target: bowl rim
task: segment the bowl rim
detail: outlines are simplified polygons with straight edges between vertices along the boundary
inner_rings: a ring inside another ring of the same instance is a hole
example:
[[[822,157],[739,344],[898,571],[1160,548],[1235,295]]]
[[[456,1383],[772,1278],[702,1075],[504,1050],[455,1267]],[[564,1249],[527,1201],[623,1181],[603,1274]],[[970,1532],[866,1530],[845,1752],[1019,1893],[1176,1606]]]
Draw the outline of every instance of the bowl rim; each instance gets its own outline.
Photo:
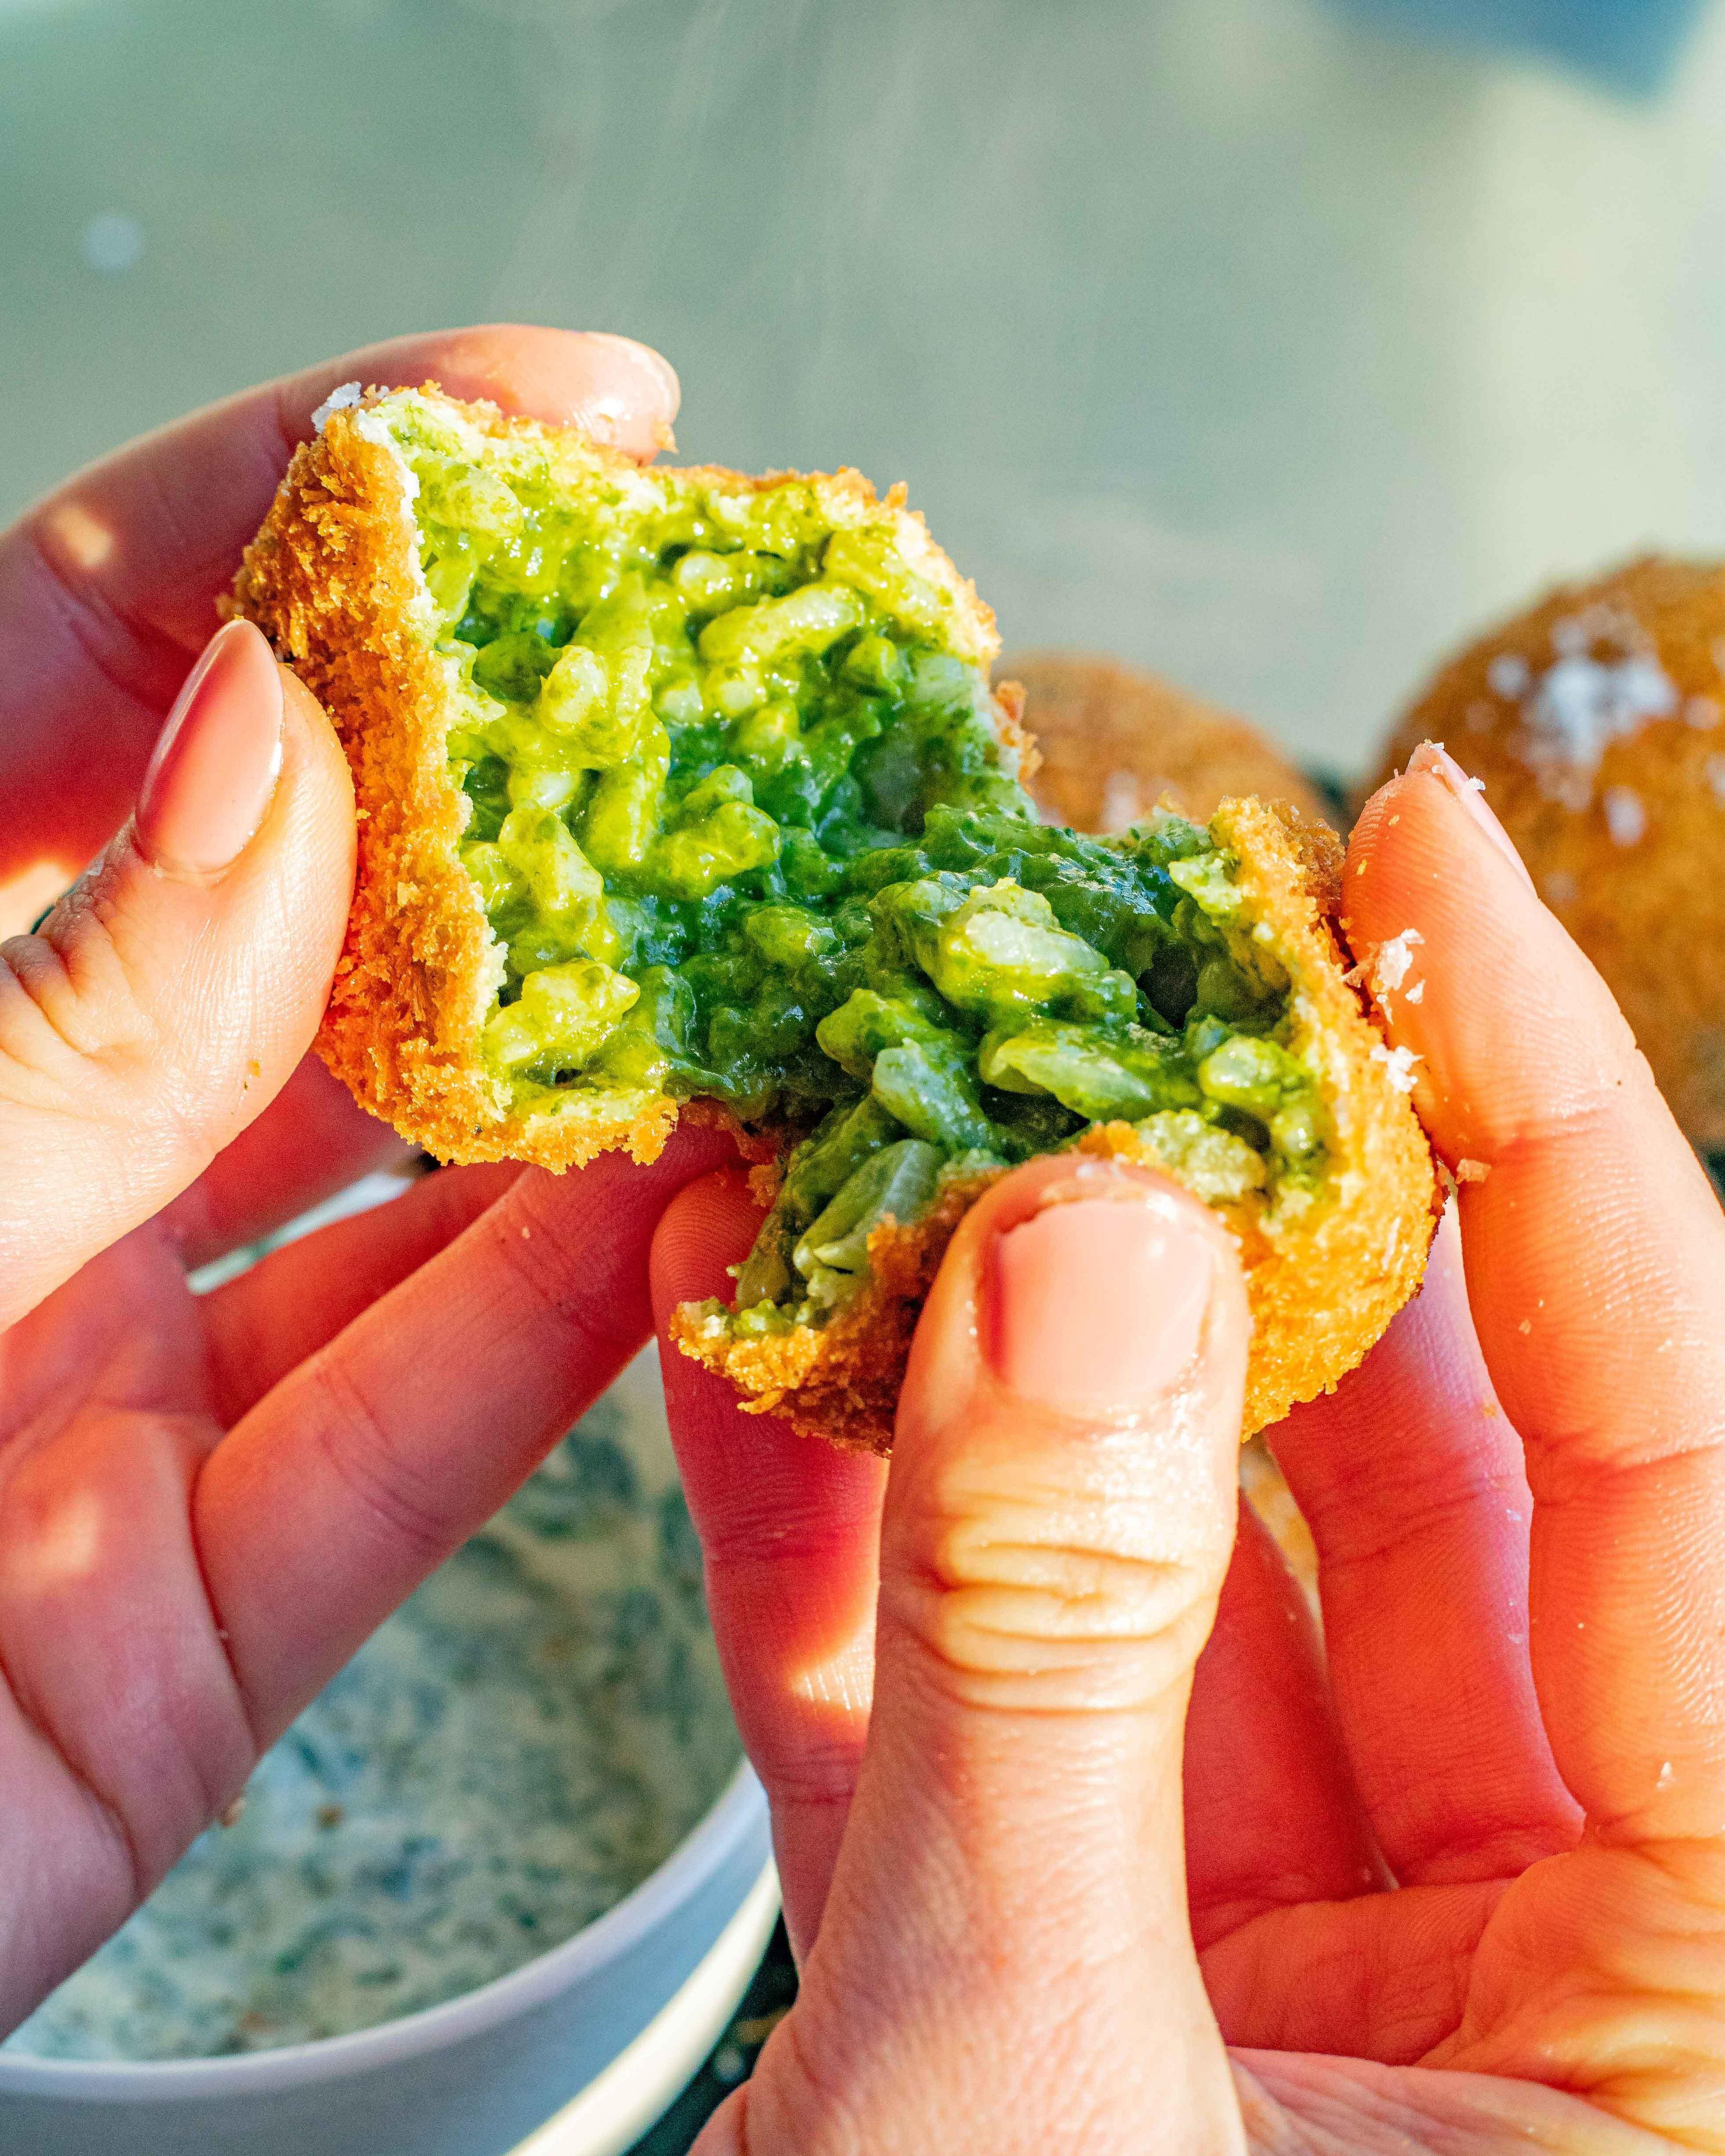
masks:
[[[450,1999],[363,2030],[264,2051],[193,2060],[82,2061],[0,2051],[0,2095],[110,2102],[229,2097],[348,2077],[459,2043],[531,2010],[626,1953],[721,1867],[766,1818],[765,1793],[745,1758],[706,1812],[665,1860],[629,1893],[571,1937],[517,1969]]]

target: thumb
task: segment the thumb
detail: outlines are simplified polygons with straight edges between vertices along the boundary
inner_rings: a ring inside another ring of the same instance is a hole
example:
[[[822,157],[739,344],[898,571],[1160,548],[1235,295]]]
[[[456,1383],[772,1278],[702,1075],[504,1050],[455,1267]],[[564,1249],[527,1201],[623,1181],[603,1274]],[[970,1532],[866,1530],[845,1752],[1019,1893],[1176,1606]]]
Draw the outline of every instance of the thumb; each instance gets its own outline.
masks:
[[[1096,2107],[1119,2121],[1121,2146],[1139,2146],[1151,2121],[1169,2150],[1236,2146],[1238,2120],[1223,2047],[1200,1981],[1188,1923],[1181,1811],[1183,1727],[1194,1666],[1212,1621],[1231,1545],[1249,1314],[1232,1240],[1206,1209],[1161,1177],[1122,1163],[1066,1156],[1034,1162],[1001,1181],[961,1223],[921,1321],[901,1407],[883,1523],[875,1698],[865,1757],[806,1984],[795,2056],[821,2058],[823,2082],[878,2096],[881,2121],[892,2118],[894,2082],[929,2093],[914,2145],[1005,2151],[1070,2145],[1051,2126],[1051,2100],[1067,2133],[1080,2090],[1095,2147],[1116,2145]],[[878,2024],[859,2004],[889,2002]]]
[[[95,1254],[175,1197],[275,1095],[311,1040],[325,1004],[351,898],[355,850],[352,790],[343,753],[316,700],[275,659],[255,627],[235,621],[216,634],[187,679],[157,741],[132,818],[35,933],[0,944],[0,1327],[18,1318]]]

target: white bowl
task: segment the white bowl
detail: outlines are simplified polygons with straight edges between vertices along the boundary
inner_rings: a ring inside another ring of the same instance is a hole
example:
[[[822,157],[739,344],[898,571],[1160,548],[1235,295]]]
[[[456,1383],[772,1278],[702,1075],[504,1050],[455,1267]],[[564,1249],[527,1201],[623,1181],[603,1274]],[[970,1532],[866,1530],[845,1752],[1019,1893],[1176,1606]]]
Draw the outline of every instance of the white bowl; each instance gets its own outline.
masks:
[[[746,1763],[694,1830],[640,1887],[579,1933],[528,1964],[452,2001],[355,2034],[244,2056],[184,2061],[96,2064],[0,2054],[0,2148],[19,2156],[504,2156],[579,2091],[578,2101],[534,2138],[534,2156],[615,2156],[655,2119],[698,2066],[746,1988],[769,1933],[777,1902],[764,1796]]]

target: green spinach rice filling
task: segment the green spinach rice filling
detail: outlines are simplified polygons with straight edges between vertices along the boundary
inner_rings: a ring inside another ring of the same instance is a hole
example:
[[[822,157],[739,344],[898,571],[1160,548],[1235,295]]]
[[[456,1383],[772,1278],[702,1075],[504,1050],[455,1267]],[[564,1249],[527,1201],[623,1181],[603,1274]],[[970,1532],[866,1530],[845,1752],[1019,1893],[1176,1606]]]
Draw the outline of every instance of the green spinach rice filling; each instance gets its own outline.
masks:
[[[1285,1049],[1287,979],[1241,920],[1230,860],[1202,829],[1168,813],[1107,840],[1042,826],[994,728],[985,669],[955,631],[952,598],[907,562],[887,521],[835,524],[814,484],[793,478],[757,490],[708,473],[655,472],[649,489],[557,492],[524,465],[473,459],[429,425],[397,419],[392,431],[415,473],[422,566],[460,711],[448,750],[469,814],[460,852],[501,952],[501,983],[483,1034],[485,1060],[523,1111],[574,1094],[637,1089],[726,1102],[741,1119],[802,1127],[776,1206],[738,1280],[737,1322],[745,1331],[821,1321],[866,1277],[868,1235],[887,1216],[908,1224],[931,1204],[943,1179],[1058,1149],[1096,1122],[1137,1123],[1198,1194],[1216,1201],[1313,1192],[1323,1170],[1326,1132],[1314,1075]]]

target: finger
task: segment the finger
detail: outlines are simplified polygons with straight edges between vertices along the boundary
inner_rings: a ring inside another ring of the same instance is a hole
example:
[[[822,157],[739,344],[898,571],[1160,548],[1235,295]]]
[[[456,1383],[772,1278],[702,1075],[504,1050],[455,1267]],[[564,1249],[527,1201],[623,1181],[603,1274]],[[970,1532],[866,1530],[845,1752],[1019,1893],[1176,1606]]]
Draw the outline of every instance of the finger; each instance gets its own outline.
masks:
[[[279,1094],[256,1119],[223,1148],[195,1183],[167,1208],[160,1223],[190,1270],[264,1236],[371,1173],[407,1163],[414,1148],[360,1106],[313,1054],[302,1057]]]
[[[707,1604],[739,1730],[769,1799],[787,1922],[794,1953],[804,1958],[817,1933],[865,1739],[872,1676],[880,1512],[885,1482],[885,1463],[802,1437],[774,1418],[744,1414],[730,1385],[671,1348],[665,1330],[679,1303],[732,1291],[725,1267],[747,1255],[762,1214],[735,1171],[690,1186],[667,1209],[653,1244],[652,1281],[668,1414],[687,1500],[705,1553]]]
[[[1519,1438],[1497,1405],[1471,1324],[1453,1213],[1441,1224],[1420,1295],[1400,1313],[1368,1359],[1336,1390],[1298,1409],[1271,1435],[1274,1450],[1315,1537],[1332,1693],[1354,1775],[1386,1859],[1404,1885],[1513,1877],[1538,1859],[1574,1845],[1580,1818],[1554,1766],[1534,1689],[1527,1641],[1528,1492]]]
[[[364,1311],[454,1240],[507,1190],[523,1171],[519,1163],[506,1163],[444,1170],[403,1187],[402,1194],[378,1207],[300,1236],[208,1296],[202,1302],[213,1410],[222,1426],[229,1428],[293,1369],[334,1338]]]
[[[507,412],[582,426],[644,459],[667,441],[678,396],[675,374],[660,357],[628,339],[516,326],[493,326],[397,339],[246,392],[134,443],[69,481],[0,538],[0,644],[8,660],[0,697],[0,793],[9,809],[0,838],[0,884],[43,861],[59,862],[69,874],[87,861],[127,812],[158,726],[188,663],[215,626],[214,607],[267,511],[295,445],[311,434],[312,413],[338,384],[417,385],[434,377],[454,397],[494,401]]]
[[[1208,1209],[1148,1171],[1048,1158],[1004,1178],[961,1222],[919,1324],[901,1405],[884,1517],[875,1693],[868,1744],[839,1862],[799,2004],[804,2041],[847,2093],[943,2085],[971,2123],[966,2146],[1026,2145],[1012,2120],[1026,2097],[1018,2062],[1051,2063],[1115,2118],[1156,2118],[1170,2146],[1183,2146],[1231,2115],[1224,2053],[1200,1984],[1188,1920],[1181,1821],[1183,1727],[1194,1666],[1213,1618],[1235,1524],[1237,1449],[1248,1322],[1236,1252]],[[891,2026],[847,2015],[847,2003],[886,1992],[894,2002]]]
[[[1306,1601],[1271,1537],[1242,1500],[1235,1543],[1212,1634],[1197,1664],[1187,1722],[1183,1780],[1189,1897],[1194,1938],[1200,1951],[1269,1909],[1314,1902],[1340,1902],[1387,1883],[1343,1753],[1313,1623]]]
[[[1437,1147],[1461,1169],[1461,1219],[1471,1303],[1497,1397],[1523,1439],[1534,1505],[1530,1589],[1533,1674],[1557,1767],[1599,1836],[1713,1838],[1719,1833],[1725,1752],[1725,1569],[1717,1563],[1725,1514],[1725,1218],[1601,981],[1538,899],[1488,812],[1453,765],[1427,754],[1369,803],[1351,846],[1346,885],[1356,951],[1368,952],[1412,927],[1423,938],[1424,996],[1383,998],[1396,1044],[1422,1060],[1425,1112]]]
[[[193,1522],[204,1574],[260,1744],[270,1742],[424,1577],[488,1518],[649,1336],[647,1257],[658,1213],[677,1188],[733,1153],[725,1134],[698,1125],[677,1132],[658,1162],[645,1168],[610,1154],[562,1178],[527,1171],[473,1225],[274,1389],[213,1452],[197,1485]]]
[[[308,1047],[326,999],[352,892],[354,844],[352,791],[346,761],[322,712],[249,624],[234,623],[212,640],[164,728],[132,818],[37,933],[0,946],[0,1327],[18,1317],[93,1255],[182,1192],[279,1091]]]

